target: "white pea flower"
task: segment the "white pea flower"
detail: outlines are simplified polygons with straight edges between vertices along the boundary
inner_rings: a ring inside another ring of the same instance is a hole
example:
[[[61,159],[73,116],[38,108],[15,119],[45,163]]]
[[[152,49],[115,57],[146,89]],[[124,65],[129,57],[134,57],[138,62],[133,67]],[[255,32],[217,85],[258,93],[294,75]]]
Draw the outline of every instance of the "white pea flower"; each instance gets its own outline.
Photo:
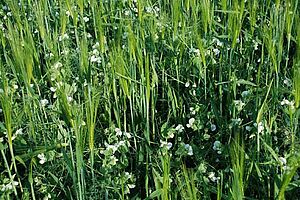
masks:
[[[241,118],[237,118],[235,119],[231,119],[233,125],[240,125],[242,121],[242,119]]]
[[[36,184],[37,185],[42,185],[42,181],[40,177],[36,177],[35,176],[34,181]]]
[[[145,7],[145,9],[147,13],[151,13],[152,12],[152,8],[150,7]]]
[[[167,143],[167,148],[168,150],[171,149],[173,144],[170,142]]]
[[[168,138],[174,138],[174,133],[172,131],[168,136]]]
[[[282,157],[279,157],[279,161],[280,161],[283,167],[283,170],[287,170],[288,169],[287,162],[286,158]]]
[[[4,192],[4,191],[8,191],[13,189],[13,186],[17,186],[18,184],[18,182],[17,181],[13,181],[3,186],[2,187],[1,191]]]
[[[188,151],[188,155],[192,156],[193,154],[193,150],[191,146]]]
[[[185,87],[189,87],[190,85],[189,81],[188,83],[187,81],[185,84]]]
[[[185,149],[189,152],[187,154],[191,156],[193,155],[193,150],[191,145],[187,144],[185,144]]]
[[[126,179],[131,179],[132,175],[128,172],[125,172],[125,175]]]
[[[159,146],[162,148],[166,147],[168,150],[172,148],[171,147],[174,145],[170,142],[168,142],[160,140],[161,145]]]
[[[86,87],[88,84],[86,80],[85,78],[83,86]]]
[[[195,49],[194,53],[198,56],[200,56],[200,50],[199,49]]]
[[[281,101],[281,105],[287,105],[293,108],[294,106],[295,101],[294,103],[294,101],[290,101],[286,99],[284,99]]]
[[[222,47],[223,45],[223,43],[219,40],[217,40],[217,46]]]
[[[190,107],[191,114],[194,115],[196,114],[196,110],[192,107]]]
[[[18,136],[14,134],[14,136],[13,134],[11,139],[13,140]],[[7,139],[8,137],[8,135],[6,131],[5,130],[4,134]]]
[[[98,48],[100,46],[99,42],[97,42],[91,47],[94,49]]]
[[[246,97],[251,93],[249,91],[243,91],[241,94],[241,95],[244,99]]]
[[[128,132],[124,132],[124,135],[129,139],[132,137],[130,133]]]
[[[244,103],[240,100],[235,100],[233,101],[235,105],[235,107],[239,110],[237,111],[241,111],[245,105],[245,103]]]
[[[249,139],[253,138],[257,135],[254,134],[251,134],[249,137]]]
[[[53,92],[57,91],[56,90],[56,88],[52,87],[50,87],[50,91]]]
[[[220,52],[220,50],[218,49],[213,49],[213,51],[216,57],[217,56],[218,56]]]
[[[24,133],[23,134],[23,129],[18,129],[15,134],[16,136],[19,135],[23,135]]]
[[[72,97],[68,96],[67,99],[67,100],[69,103],[74,99]]]
[[[252,127],[251,126],[247,126],[244,128],[248,131],[251,131],[252,129]]]
[[[85,121],[82,121],[80,126],[85,126],[86,125]]]
[[[54,56],[54,55],[51,51],[48,55],[50,58]]]
[[[96,56],[97,55],[99,55],[99,51],[96,49],[95,48],[92,52],[92,54]]]
[[[263,132],[264,128],[264,126],[262,122],[257,123],[259,124],[255,123],[254,124],[255,127],[256,125],[258,132],[259,133]]]
[[[213,43],[216,43],[217,46],[222,47],[223,45],[223,43],[217,38],[213,38]],[[220,18],[219,17],[219,19],[220,19]]]
[[[196,91],[194,89],[192,92],[194,97],[195,95],[196,97]]]
[[[111,149],[113,154],[118,150],[118,146],[116,145],[105,144],[105,145],[107,149],[105,150],[110,151]]]
[[[180,133],[183,132],[184,128],[184,126],[180,124],[178,124],[175,129],[177,131]]]
[[[69,53],[69,49],[65,48],[67,49],[63,49],[63,51],[61,51],[61,55],[68,55]]]
[[[18,89],[20,87],[16,84],[14,84],[13,87],[14,89]]]
[[[165,141],[160,140],[160,144],[161,142],[160,147],[163,147],[168,143]]]
[[[135,184],[128,184],[127,186],[131,189],[136,187]]]
[[[192,47],[189,52],[192,54],[195,54],[196,56],[200,56],[200,50],[198,49],[196,49]]]
[[[59,37],[59,41],[61,41],[69,39],[69,37],[67,33],[64,34],[60,36]]]
[[[92,38],[92,35],[89,33],[87,33],[87,38]]]
[[[122,131],[118,128],[115,128],[115,131],[117,136],[121,136],[122,135]]]
[[[90,59],[91,62],[97,63],[101,63],[101,57],[93,55],[92,55]]]
[[[211,178],[215,177],[215,173],[213,172],[209,172],[208,177],[209,179],[213,179]]]
[[[279,157],[279,159],[282,165],[286,165],[287,163],[287,162],[286,158],[282,157]]]
[[[208,177],[212,182],[216,182],[221,179],[219,178],[221,177],[216,177],[214,172],[210,172]]]
[[[254,50],[258,50],[258,42],[254,40],[253,39],[254,46]]]
[[[111,160],[110,159],[110,164],[114,166],[114,164],[115,166],[118,160],[113,154],[110,158]]]
[[[292,85],[292,81],[290,79],[286,78],[285,79],[283,83],[289,87]]]
[[[44,154],[45,153],[41,153],[40,155],[39,153],[37,157],[40,159],[39,162],[40,164],[44,164],[47,160]]]
[[[51,194],[48,193],[43,199],[44,200],[52,199],[51,198]]]
[[[211,124],[211,131],[215,131],[216,129],[216,125],[215,124]]]
[[[45,106],[50,102],[46,99],[42,99],[41,101],[40,99],[40,103],[43,108]]]
[[[189,128],[191,128],[193,124],[195,121],[194,117],[193,119],[192,117],[190,120],[189,118],[189,123],[185,125]]]
[[[87,17],[83,17],[84,22],[88,22],[89,20],[89,18]]]
[[[213,145],[213,150],[218,151],[222,150],[221,149],[222,143],[220,141],[216,140]]]
[[[264,126],[262,122],[259,122],[257,128],[258,133],[260,133],[264,130]]]
[[[125,10],[124,13],[125,16],[129,16],[130,15],[130,11],[129,10]]]
[[[205,56],[207,56],[211,54],[211,50],[209,49],[208,48],[205,52]]]
[[[281,105],[289,104],[289,101],[285,99],[284,99],[281,101]]]
[[[63,66],[60,62],[56,62],[58,63],[55,63],[53,67],[56,69],[58,69]]]
[[[18,182],[17,181],[13,181],[12,184],[12,185],[17,186],[18,184]]]

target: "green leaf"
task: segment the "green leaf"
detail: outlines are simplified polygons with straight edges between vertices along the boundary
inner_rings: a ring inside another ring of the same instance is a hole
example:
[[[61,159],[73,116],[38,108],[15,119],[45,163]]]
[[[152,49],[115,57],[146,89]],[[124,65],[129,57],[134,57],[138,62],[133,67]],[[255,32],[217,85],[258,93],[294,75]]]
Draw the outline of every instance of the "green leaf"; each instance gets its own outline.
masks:
[[[5,144],[3,145],[0,141],[0,151],[3,151],[4,150],[8,147],[7,144]]]
[[[1,121],[0,124],[0,128],[1,130],[5,130],[6,129],[3,123]]]
[[[262,174],[257,164],[258,163],[254,163],[255,168],[257,172],[258,176],[260,179],[261,181],[262,177]]]
[[[163,189],[159,189],[157,190],[156,190],[149,195],[150,196],[145,199],[146,200],[148,200],[153,199],[159,197],[162,193]]]
[[[250,85],[256,87],[257,85],[249,81],[243,79],[239,79],[238,81],[237,79],[237,84],[248,85]]]
[[[161,127],[161,134],[165,133],[167,130],[167,128],[168,122],[165,122]]]
[[[59,178],[49,171],[48,173],[53,179],[56,183],[56,185],[57,183],[60,187],[65,193],[66,195],[66,191],[63,189],[65,188],[63,184],[59,179]]]
[[[19,156],[15,156],[15,159],[21,163],[25,168],[27,167],[25,163],[21,157]]]

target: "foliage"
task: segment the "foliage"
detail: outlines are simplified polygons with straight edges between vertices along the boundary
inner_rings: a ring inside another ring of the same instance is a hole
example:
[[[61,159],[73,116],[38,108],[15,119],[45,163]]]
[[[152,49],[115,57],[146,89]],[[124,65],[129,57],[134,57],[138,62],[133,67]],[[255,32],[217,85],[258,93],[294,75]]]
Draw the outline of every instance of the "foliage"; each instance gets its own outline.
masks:
[[[0,199],[191,199],[289,199],[299,195],[299,162],[300,42],[300,5],[298,0],[241,0],[121,0],[117,1],[101,0],[5,0],[0,3]]]

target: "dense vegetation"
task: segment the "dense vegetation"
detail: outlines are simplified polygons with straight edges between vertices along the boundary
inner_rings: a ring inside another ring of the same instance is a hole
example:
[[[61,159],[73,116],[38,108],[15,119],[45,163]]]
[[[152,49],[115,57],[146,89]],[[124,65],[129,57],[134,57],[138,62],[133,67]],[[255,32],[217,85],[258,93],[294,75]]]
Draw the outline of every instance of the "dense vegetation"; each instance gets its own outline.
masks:
[[[300,196],[300,181],[298,168],[300,164],[299,136],[300,70],[300,5],[297,0],[229,0],[56,0],[1,0],[0,8],[0,199],[162,199],[293,199]]]

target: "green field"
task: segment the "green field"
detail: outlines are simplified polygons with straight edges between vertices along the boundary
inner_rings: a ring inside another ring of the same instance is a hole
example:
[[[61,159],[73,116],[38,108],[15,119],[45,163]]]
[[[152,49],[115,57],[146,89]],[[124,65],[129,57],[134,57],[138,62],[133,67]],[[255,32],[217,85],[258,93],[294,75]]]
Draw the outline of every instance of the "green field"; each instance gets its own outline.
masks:
[[[300,3],[295,0],[70,0],[0,0],[0,199],[67,200],[149,199],[167,200],[232,199],[236,200],[249,199],[300,199],[300,128],[299,124],[300,106]]]

